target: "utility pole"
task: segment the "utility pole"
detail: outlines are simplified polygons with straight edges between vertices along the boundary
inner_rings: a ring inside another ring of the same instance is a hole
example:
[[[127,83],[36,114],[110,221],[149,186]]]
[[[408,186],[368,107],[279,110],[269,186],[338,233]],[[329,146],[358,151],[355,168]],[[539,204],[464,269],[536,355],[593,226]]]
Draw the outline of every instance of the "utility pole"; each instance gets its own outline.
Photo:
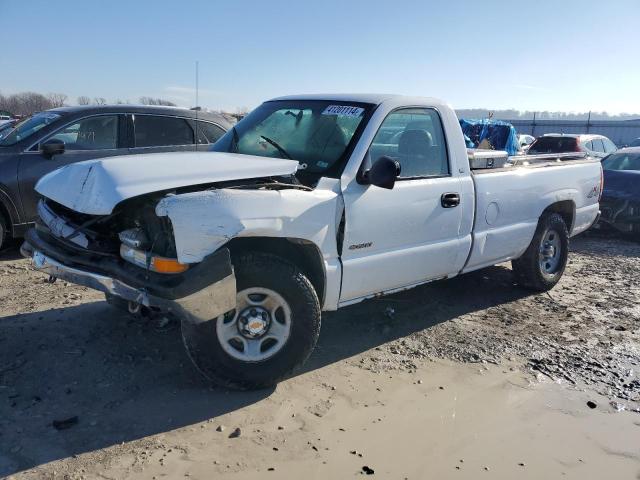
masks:
[[[535,133],[536,119],[536,113],[534,110],[533,114],[532,127],[531,131],[531,135],[535,137]]]

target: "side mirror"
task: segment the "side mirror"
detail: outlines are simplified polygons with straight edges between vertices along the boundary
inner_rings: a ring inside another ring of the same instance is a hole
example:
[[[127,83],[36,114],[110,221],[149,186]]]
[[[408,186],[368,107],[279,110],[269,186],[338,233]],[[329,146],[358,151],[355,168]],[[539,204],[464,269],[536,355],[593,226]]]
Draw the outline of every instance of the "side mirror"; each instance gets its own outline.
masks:
[[[63,140],[53,138],[48,140],[40,146],[41,152],[44,157],[49,159],[53,157],[54,155],[58,155],[64,153],[65,149],[65,144]]]
[[[366,183],[387,189],[393,189],[395,182],[401,171],[401,167],[399,163],[388,156],[382,156],[373,163],[370,169],[363,173],[363,179]]]

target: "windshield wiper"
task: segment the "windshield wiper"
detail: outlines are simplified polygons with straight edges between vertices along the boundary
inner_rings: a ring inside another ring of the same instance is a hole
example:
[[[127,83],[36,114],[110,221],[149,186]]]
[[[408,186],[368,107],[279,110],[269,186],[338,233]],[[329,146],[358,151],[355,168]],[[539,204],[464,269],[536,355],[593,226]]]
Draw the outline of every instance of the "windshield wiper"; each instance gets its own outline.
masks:
[[[278,150],[281,155],[284,158],[292,160],[292,158],[285,149],[281,146],[275,141],[265,136],[261,135],[260,137],[266,141],[271,145]]]

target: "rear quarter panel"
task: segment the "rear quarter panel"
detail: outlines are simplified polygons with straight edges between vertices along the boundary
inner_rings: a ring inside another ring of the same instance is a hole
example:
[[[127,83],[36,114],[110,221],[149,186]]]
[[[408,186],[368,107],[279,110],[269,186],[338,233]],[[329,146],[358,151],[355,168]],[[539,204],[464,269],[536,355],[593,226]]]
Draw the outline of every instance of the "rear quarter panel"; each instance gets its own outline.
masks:
[[[600,163],[595,161],[584,161],[557,165],[516,167],[473,174],[477,196],[472,250],[466,265],[462,271],[466,272],[516,258],[522,255],[532,240],[539,218],[546,208],[557,202],[570,201],[576,210],[573,225],[568,225],[570,236],[575,235],[589,228],[597,216],[599,207],[598,200],[600,185]]]

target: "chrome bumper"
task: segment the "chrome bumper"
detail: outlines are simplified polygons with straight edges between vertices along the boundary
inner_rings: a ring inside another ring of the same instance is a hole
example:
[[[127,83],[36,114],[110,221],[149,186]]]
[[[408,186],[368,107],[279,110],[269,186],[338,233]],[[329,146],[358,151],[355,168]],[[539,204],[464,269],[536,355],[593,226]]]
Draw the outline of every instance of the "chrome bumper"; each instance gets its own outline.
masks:
[[[215,318],[235,308],[236,304],[236,287],[235,276],[232,274],[218,281],[199,291],[180,299],[170,300],[148,294],[145,290],[132,287],[114,278],[67,266],[35,249],[31,256],[35,269],[51,276],[84,286],[133,302],[149,307],[156,307],[164,311],[172,312],[195,323],[201,323]]]

